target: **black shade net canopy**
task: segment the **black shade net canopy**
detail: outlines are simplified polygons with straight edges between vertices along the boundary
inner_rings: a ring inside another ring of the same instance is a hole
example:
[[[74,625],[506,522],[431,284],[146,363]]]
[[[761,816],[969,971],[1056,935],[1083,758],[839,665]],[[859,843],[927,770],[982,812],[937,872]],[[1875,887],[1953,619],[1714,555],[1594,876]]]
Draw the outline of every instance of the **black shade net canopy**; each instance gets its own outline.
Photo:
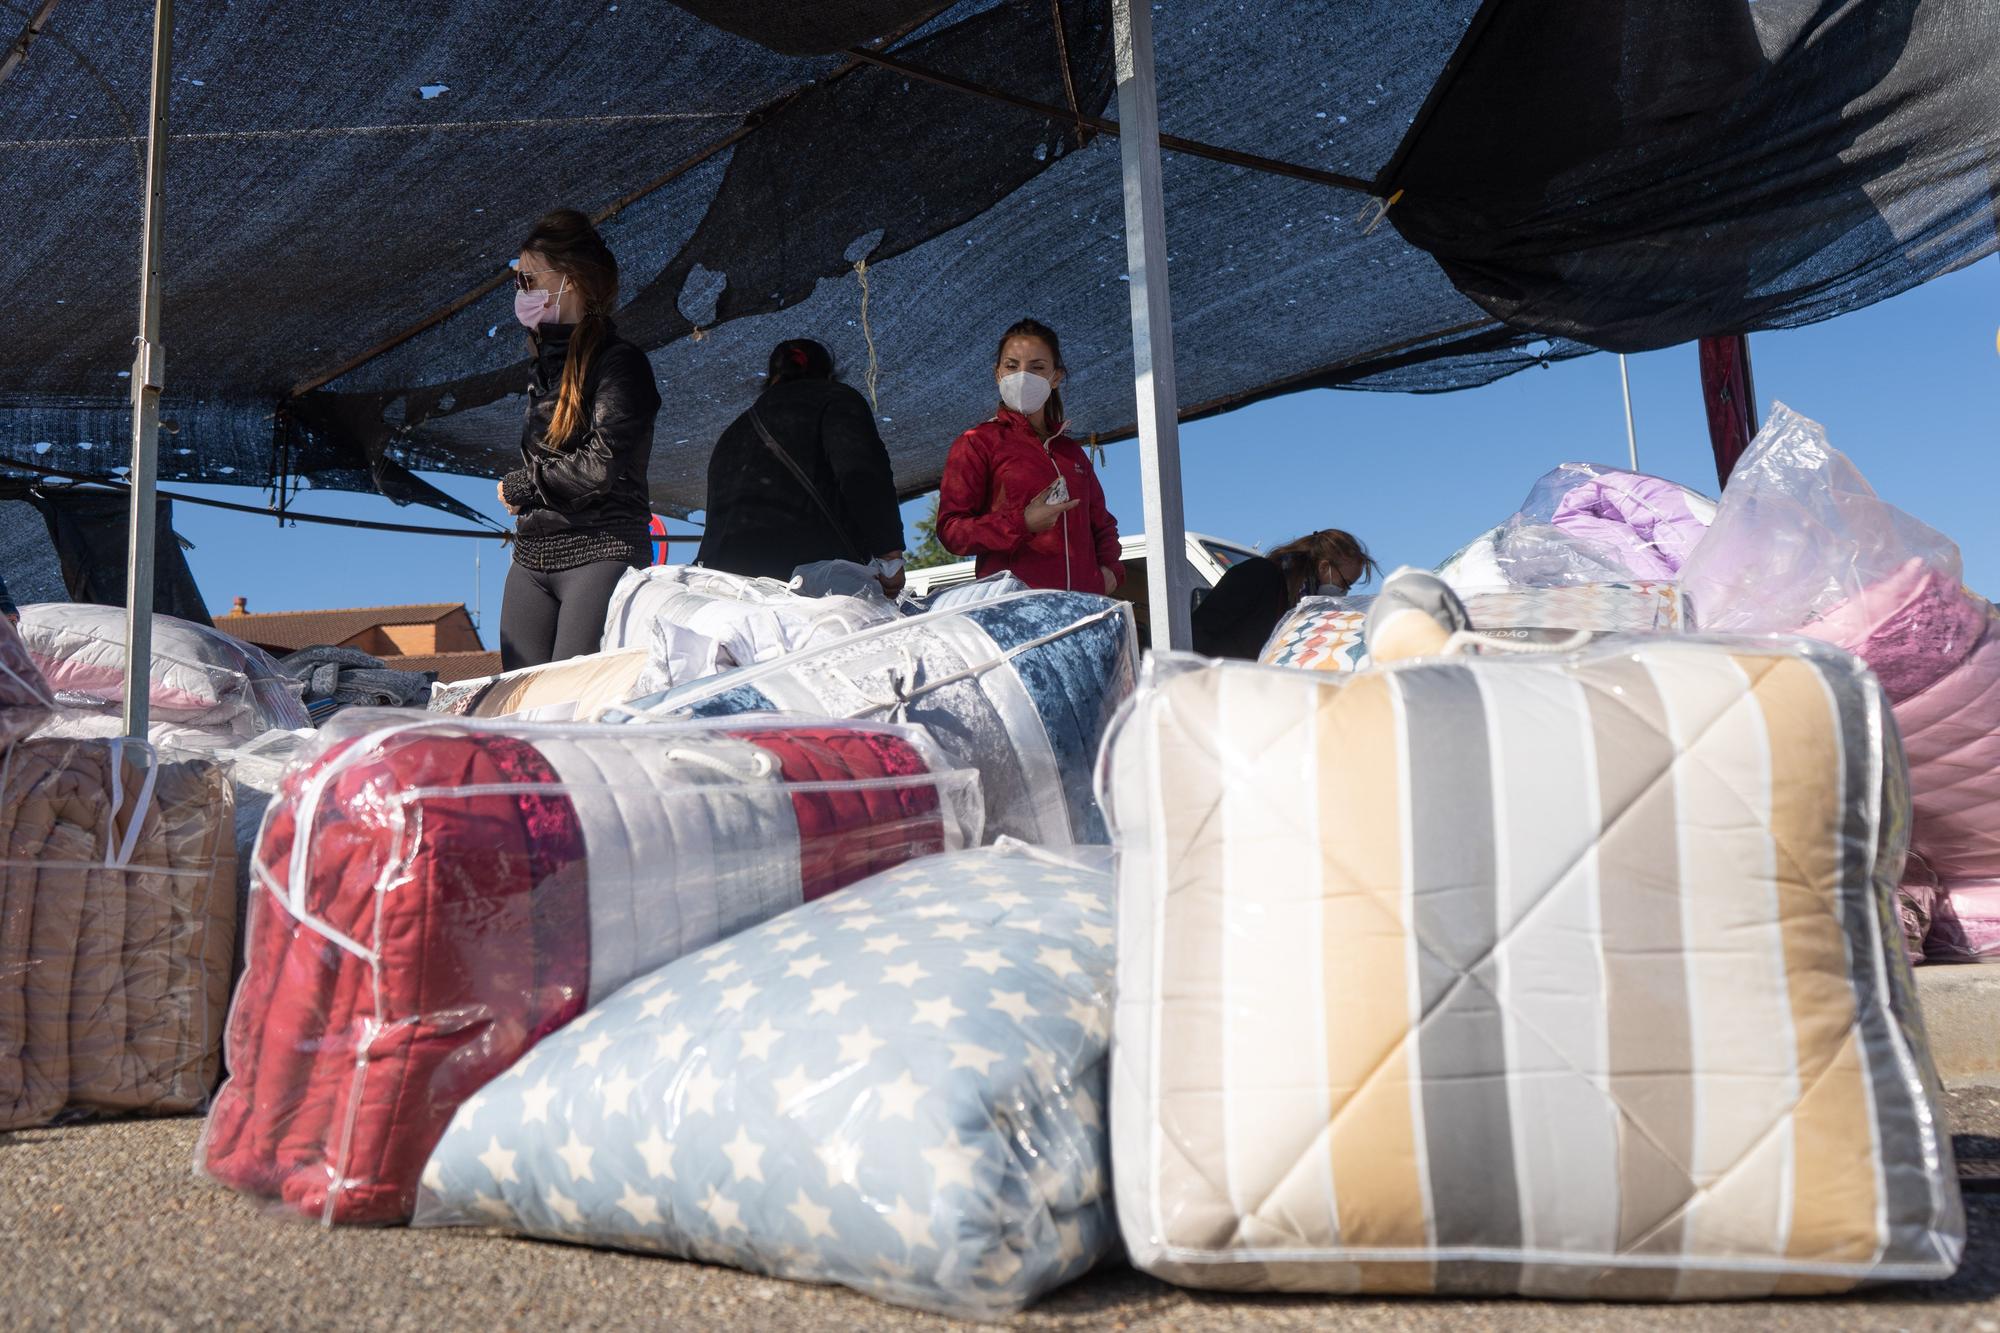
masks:
[[[589,1],[450,0],[409,6],[179,0],[166,174],[161,480],[369,490],[470,515],[414,472],[497,476],[516,462],[528,344],[513,316],[508,264],[536,216],[561,204],[596,215],[623,271],[619,332],[649,350],[664,401],[650,471],[656,509],[700,511],[712,441],[755,396],[769,347],[784,337],[818,337],[873,401],[905,495],[934,487],[953,437],[992,411],[994,345],[1006,325],[1032,314],[1062,333],[1074,432],[1108,442],[1133,433],[1133,360],[1110,0]],[[1995,252],[2000,177],[2000,0],[1175,0],[1153,6],[1179,398],[1185,419],[1310,386],[1429,392],[1466,388],[1557,358],[1809,323],[1869,304]],[[24,50],[0,84],[0,467],[116,478],[127,461],[151,8],[121,0],[0,0],[0,41]]]

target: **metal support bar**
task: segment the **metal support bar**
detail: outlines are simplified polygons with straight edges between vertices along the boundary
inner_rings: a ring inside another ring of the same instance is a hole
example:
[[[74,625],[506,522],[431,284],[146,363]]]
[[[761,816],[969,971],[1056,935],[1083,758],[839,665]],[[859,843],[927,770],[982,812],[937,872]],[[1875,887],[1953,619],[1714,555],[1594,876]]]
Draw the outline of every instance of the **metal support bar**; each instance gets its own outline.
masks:
[[[43,0],[30,16],[25,27],[0,57],[0,82],[4,82],[27,58],[30,48],[46,27],[58,0]]]
[[[157,467],[160,395],[163,388],[164,350],[160,343],[161,267],[163,183],[170,84],[173,0],[156,0],[147,160],[145,171],[144,231],[139,331],[132,375],[133,433],[127,583],[127,659],[123,721],[126,735],[143,741],[148,733],[154,589]]]
[[[1151,635],[1153,648],[1190,649],[1193,575],[1186,549],[1159,127],[1149,0],[1113,0],[1117,85],[1133,341],[1138,436],[1140,445]]]
[[[1631,472],[1638,472],[1638,459],[1634,418],[1626,355],[1621,353],[1618,357],[1628,439],[1629,464]]]

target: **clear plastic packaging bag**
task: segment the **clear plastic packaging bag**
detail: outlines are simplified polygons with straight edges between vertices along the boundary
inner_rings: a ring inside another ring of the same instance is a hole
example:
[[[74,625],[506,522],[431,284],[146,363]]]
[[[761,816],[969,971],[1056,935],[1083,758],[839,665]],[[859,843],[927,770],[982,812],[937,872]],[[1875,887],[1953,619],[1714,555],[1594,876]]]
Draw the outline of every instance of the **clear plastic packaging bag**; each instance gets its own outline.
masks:
[[[916,615],[936,611],[957,610],[995,599],[1029,591],[1029,585],[1010,572],[1002,571],[981,579],[940,590],[925,597],[908,597],[902,606],[906,614]]]
[[[1537,481],[1517,513],[1450,557],[1436,572],[1461,593],[1502,586],[1555,587],[1622,582],[1674,580],[1704,536],[1716,512],[1716,503],[1700,493],[1658,477],[1586,463],[1562,463]]]
[[[205,760],[164,761],[146,744],[116,740],[70,741],[31,737],[0,751],[0,1131],[72,1116],[192,1112],[205,1102],[215,1083],[230,976],[235,913],[231,796],[222,766]]]
[[[602,651],[644,646],[652,656],[640,692],[651,693],[807,649],[898,618],[898,611],[885,597],[805,596],[775,579],[753,579],[697,567],[661,566],[627,571],[609,601]]]
[[[0,749],[44,725],[53,711],[54,702],[50,689],[24,643],[10,621],[0,616]]]
[[[199,1161],[220,1182],[325,1222],[400,1222],[408,1217],[422,1163],[460,1104],[544,1037],[638,974],[906,860],[979,842],[982,827],[977,775],[952,766],[919,728],[782,718],[621,728],[487,723],[404,712],[343,713],[288,770],[258,840],[247,968],[230,1016],[227,1081],[206,1124]]]
[[[1904,573],[1912,560],[1949,587],[1961,584],[1963,563],[1953,541],[1878,497],[1852,462],[1829,444],[1825,428],[1779,402],[1736,467],[1708,535],[1682,573],[1682,582],[1696,625],[1705,632],[1759,633],[1796,631]],[[1954,635],[1932,646],[1936,653],[1953,657]]]
[[[647,697],[605,713],[606,721],[643,723],[651,719],[783,713],[905,721],[925,726],[948,755],[981,773],[989,833],[1045,846],[1103,842],[1106,837],[1091,789],[1091,770],[1105,727],[1135,680],[1137,650],[1131,605],[1086,593],[1031,591],[892,622],[772,661]]]
[[[854,597],[870,602],[879,602],[883,608],[893,610],[895,602],[887,596],[873,569],[866,565],[846,560],[830,560],[803,565],[796,568],[788,586],[793,593],[810,598],[833,596]]]
[[[1114,931],[1108,855],[1081,862],[1008,844],[915,862],[665,967],[627,987],[549,1041],[463,1106],[428,1163],[416,1225],[500,1226],[534,1236],[702,1259],[805,1281],[841,1283],[895,1303],[971,1318],[1000,1318],[1088,1269],[1115,1244],[1103,1115]]]
[[[1704,630],[1743,633],[1794,632],[1829,642],[1860,657],[1872,668],[1890,698],[1910,766],[1914,819],[1910,843],[1948,896],[1962,882],[2000,881],[2000,611],[1962,585],[1959,549],[1947,537],[1877,497],[1853,463],[1829,444],[1824,427],[1779,405],[1735,470],[1712,529],[1683,574],[1683,586],[1696,622]]]
[[[151,720],[165,728],[222,743],[251,740],[268,730],[310,727],[299,683],[286,675],[266,652],[220,632],[166,615],[154,616],[149,701]],[[127,656],[125,614],[123,608],[71,603],[44,603],[21,607],[21,636],[55,696],[64,735],[115,735],[120,727]],[[163,730],[157,739],[172,740]]]
[[[1851,656],[1803,639],[1610,637],[1573,652],[1470,655],[1333,675],[1159,657],[1106,745],[1106,801],[1119,855],[1119,933],[1112,1137],[1121,1230],[1137,1267],[1177,1283],[1225,1289],[1477,1293],[1596,1299],[1729,1299],[1845,1289],[1863,1281],[1948,1278],[1962,1256],[1966,1225],[1894,899],[1904,857],[1906,781],[1879,686]]]

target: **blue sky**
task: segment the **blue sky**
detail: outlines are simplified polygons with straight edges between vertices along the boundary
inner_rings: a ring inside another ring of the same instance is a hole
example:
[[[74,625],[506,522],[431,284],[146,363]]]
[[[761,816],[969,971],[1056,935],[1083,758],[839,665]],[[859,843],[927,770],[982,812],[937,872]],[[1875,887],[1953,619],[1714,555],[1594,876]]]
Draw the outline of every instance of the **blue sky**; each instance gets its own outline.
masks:
[[[1182,429],[1186,522],[1197,531],[1266,547],[1322,526],[1342,526],[1361,536],[1384,565],[1432,565],[1514,510],[1539,474],[1568,459],[1623,463],[1626,451],[1617,359],[1600,355],[1518,374],[1482,389],[1433,396],[1321,390],[1291,395]],[[2000,259],[1990,259],[1879,305],[1820,325],[1752,337],[1753,367],[1761,411],[1776,399],[1821,422],[1882,495],[1954,538],[1963,549],[1968,583],[1994,597],[2000,588]],[[212,610],[225,611],[235,595],[266,611],[437,601],[482,604],[484,639],[495,642],[506,556],[498,544],[308,526],[280,529],[269,519],[180,505],[175,523],[195,547],[188,559]],[[1692,345],[1630,358],[1641,468],[1712,493],[1716,486]],[[1127,532],[1142,529],[1136,449],[1111,445],[1102,471],[1110,505]],[[323,492],[302,499],[313,512],[447,526],[456,520],[370,497]],[[431,477],[465,502],[499,517],[490,480]],[[191,493],[260,504],[259,492],[227,487],[186,487]],[[925,500],[905,508],[910,522],[929,510]]]

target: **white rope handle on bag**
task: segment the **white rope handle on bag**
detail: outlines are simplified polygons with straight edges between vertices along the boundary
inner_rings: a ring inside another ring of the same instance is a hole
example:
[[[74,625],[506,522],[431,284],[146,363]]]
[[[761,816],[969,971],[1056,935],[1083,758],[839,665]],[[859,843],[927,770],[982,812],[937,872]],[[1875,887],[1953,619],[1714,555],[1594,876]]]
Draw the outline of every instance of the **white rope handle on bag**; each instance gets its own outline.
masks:
[[[159,763],[157,752],[147,745],[148,763],[143,781],[124,835],[115,850],[109,851],[108,866],[121,868],[129,865],[154,795]],[[111,837],[116,837],[116,817],[124,808],[124,793],[122,773],[127,737],[111,738],[112,763],[111,768],[112,802],[109,816]]]
[[[1457,631],[1450,635],[1439,656],[1467,655],[1472,649],[1478,648],[1502,653],[1524,655],[1557,655],[1571,652],[1590,643],[1595,636],[1594,631],[1575,630],[1565,639],[1548,643],[1535,643],[1500,638],[1491,633],[1474,629]]]
[[[739,780],[751,781],[769,778],[778,768],[777,759],[767,751],[757,750],[748,771],[724,758],[707,752],[676,747],[668,751],[666,757],[670,761],[690,763]]]

